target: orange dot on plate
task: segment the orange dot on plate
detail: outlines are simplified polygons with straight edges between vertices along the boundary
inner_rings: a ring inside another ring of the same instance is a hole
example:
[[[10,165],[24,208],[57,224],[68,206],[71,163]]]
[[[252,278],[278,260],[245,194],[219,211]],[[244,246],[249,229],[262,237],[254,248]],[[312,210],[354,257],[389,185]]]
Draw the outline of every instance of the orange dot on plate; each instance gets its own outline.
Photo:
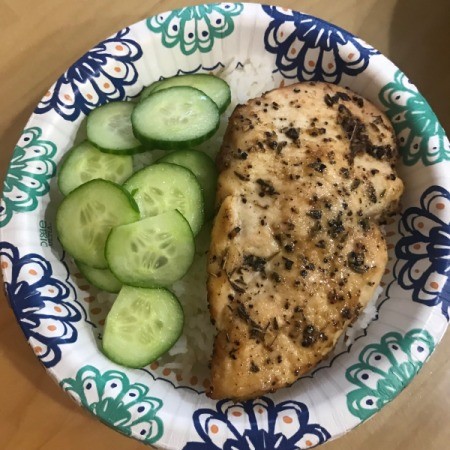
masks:
[[[233,411],[232,414],[233,416],[238,417],[242,416],[242,413],[238,411]]]
[[[348,59],[351,60],[353,59],[355,55],[353,54],[355,53],[351,53],[348,55]]]
[[[329,63],[328,66],[329,70],[330,69],[334,68],[334,64],[333,63]]]
[[[437,289],[439,288],[439,284],[438,283],[433,281],[433,282],[430,283],[430,285],[433,289]]]
[[[90,312],[94,315],[96,315],[100,313],[102,311],[101,308],[97,307],[93,308],[92,308]]]
[[[96,299],[92,296],[88,296],[83,299],[88,303],[90,303],[94,301]]]
[[[50,325],[46,328],[50,331],[54,331],[58,328],[54,325]]]
[[[415,273],[419,273],[420,272],[419,269],[415,269],[414,271]]]
[[[42,347],[38,346],[35,346],[33,349],[36,354],[38,354],[42,353],[43,349],[42,351]]]
[[[47,97],[51,96],[51,92],[49,91],[47,91],[45,95],[45,97]]]
[[[106,82],[103,84],[104,89],[105,87],[107,90],[110,86],[110,83]]]
[[[31,269],[27,272],[31,275],[37,275],[37,271],[33,269]]]
[[[283,37],[284,36],[284,32],[282,30],[280,33],[280,37]]]
[[[310,440],[306,440],[305,443],[305,444],[309,447],[313,445],[311,441]]]
[[[315,62],[313,60],[309,60],[308,63],[308,64],[310,67],[314,67],[315,66]]]
[[[115,46],[115,49],[119,51],[122,51],[123,50],[123,46],[119,44]]]
[[[87,95],[86,93],[86,97],[88,100],[92,100],[93,98],[92,94],[88,93]]]
[[[260,414],[262,414],[264,412],[263,408],[258,408],[257,412]]]
[[[4,260],[1,264],[1,266],[4,270],[5,269],[8,267],[8,263],[5,261]]]
[[[284,423],[289,424],[290,424],[294,421],[293,420],[291,417],[287,416],[283,416],[283,419],[282,419]]]
[[[415,250],[419,250],[421,247],[422,246],[418,243],[417,243],[413,245],[413,247]]]
[[[171,371],[170,369],[166,368],[165,368],[162,373],[163,373],[164,376],[166,376],[170,375]]]
[[[49,293],[54,293],[55,292],[54,289],[50,288],[49,291]]]
[[[103,326],[105,323],[105,319],[101,319],[100,321],[99,319],[99,324]]]
[[[179,381],[179,382],[183,380],[181,379],[183,379],[181,374],[177,374],[176,377],[177,381]]]
[[[204,379],[203,383],[202,383],[204,388],[207,389],[210,387],[210,380],[208,379]]]
[[[419,227],[417,228],[423,228],[424,227],[424,223],[423,222],[419,222],[417,226]]]
[[[62,311],[62,310],[59,306],[55,306],[54,309],[54,311],[58,312],[58,313]]]
[[[190,380],[190,384],[192,385],[196,385],[198,382],[198,378],[196,376],[192,376]]]
[[[65,94],[64,97],[64,99],[69,100],[71,100],[71,96],[69,94]]]
[[[160,365],[156,362],[153,362],[150,367],[152,370],[156,370],[159,366]]]
[[[440,210],[443,210],[445,207],[446,206],[442,203],[438,203],[437,205],[436,203],[436,208]]]
[[[293,47],[290,51],[291,55],[295,55],[297,52],[298,51],[294,48]]]
[[[210,429],[211,431],[211,433],[216,434],[218,433],[219,429],[217,425],[213,424]]]
[[[117,72],[121,72],[122,69],[120,67],[116,66],[115,68],[114,66],[114,71]]]

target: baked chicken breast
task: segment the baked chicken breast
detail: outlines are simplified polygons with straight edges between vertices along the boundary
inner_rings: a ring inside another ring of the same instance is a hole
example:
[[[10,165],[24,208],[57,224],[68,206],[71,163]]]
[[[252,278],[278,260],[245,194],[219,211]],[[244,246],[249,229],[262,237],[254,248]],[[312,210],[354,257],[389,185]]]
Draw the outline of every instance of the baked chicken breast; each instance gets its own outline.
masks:
[[[387,260],[386,244],[379,226],[387,217],[396,213],[403,186],[395,171],[398,150],[393,129],[387,118],[371,103],[349,90],[331,84],[310,82],[281,87],[236,107],[231,117],[217,161],[220,172],[217,195],[218,212],[215,218],[208,260],[208,300],[212,320],[217,329],[212,358],[210,397],[243,400],[259,396],[290,385],[329,355],[341,335],[370,300],[384,272]]]

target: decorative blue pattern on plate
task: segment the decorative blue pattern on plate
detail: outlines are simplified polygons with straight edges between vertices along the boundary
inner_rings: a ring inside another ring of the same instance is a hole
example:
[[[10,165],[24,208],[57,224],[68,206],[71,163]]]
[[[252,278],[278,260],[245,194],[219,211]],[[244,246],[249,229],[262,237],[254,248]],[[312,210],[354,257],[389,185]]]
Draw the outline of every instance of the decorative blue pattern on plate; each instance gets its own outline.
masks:
[[[35,111],[36,114],[43,114],[49,111],[53,110],[69,121],[74,121],[82,114],[87,114],[95,108],[107,102],[127,99],[127,88],[136,82],[138,74],[134,63],[142,57],[142,47],[135,41],[126,37],[131,29],[125,28],[112,37],[108,38],[89,51],[70,67],[56,82],[42,99]]]
[[[175,75],[177,76],[182,75],[192,74],[196,73],[211,72],[222,69],[226,66],[221,62],[217,62],[217,63],[210,67],[208,66],[200,65],[195,68],[191,70],[188,70],[178,69]]]
[[[399,285],[406,290],[412,290],[412,300],[430,306],[441,304],[442,313],[449,321],[450,291],[450,193],[441,186],[431,186],[422,195],[420,199],[420,207],[410,207],[404,212],[399,225],[399,232],[403,236],[396,245],[395,252],[398,259],[395,269]]]
[[[281,74],[287,78],[310,81],[322,81],[338,83],[344,74],[354,76],[365,70],[369,63],[370,58],[379,52],[351,34],[322,20],[303,13],[287,10],[274,6],[263,5],[263,11],[273,18],[265,33],[264,42],[266,50],[276,55],[276,65]]]
[[[54,143],[50,141],[40,139],[43,131],[38,127],[31,127],[24,130],[20,139],[16,147],[5,178],[3,190],[3,196],[0,202],[0,227],[4,226],[9,223],[14,213],[34,211],[38,205],[38,199],[48,193],[49,189],[49,181],[56,171],[56,165],[53,159],[56,153],[56,147]]]
[[[32,253],[20,256],[18,248],[7,242],[1,242],[0,247],[0,257],[3,271],[9,274],[9,281],[5,282],[5,289],[15,314],[29,342],[40,361],[48,368],[55,366],[61,359],[61,345],[69,344],[76,341],[78,334],[74,324],[82,319],[79,305],[73,301],[76,299],[75,291],[68,282],[64,282],[54,277],[51,264],[41,255]]]
[[[309,412],[305,404],[295,401],[286,401],[276,404],[268,396],[256,400],[237,403],[225,400],[217,403],[216,410],[208,409],[198,409],[193,416],[194,425],[201,440],[200,442],[188,442],[183,450],[213,450],[230,449],[248,450],[252,449],[263,450],[290,450],[308,448],[324,442],[331,437],[329,432],[319,424],[310,423]]]
[[[75,378],[67,378],[61,381],[61,386],[81,403],[85,408],[105,422],[118,429],[124,434],[130,436],[132,435],[148,444],[152,444],[159,440],[163,433],[163,422],[157,415],[163,404],[162,400],[148,395],[149,387],[139,383],[131,383],[127,376],[121,371],[113,370],[102,373],[94,367],[89,365],[81,368]]]

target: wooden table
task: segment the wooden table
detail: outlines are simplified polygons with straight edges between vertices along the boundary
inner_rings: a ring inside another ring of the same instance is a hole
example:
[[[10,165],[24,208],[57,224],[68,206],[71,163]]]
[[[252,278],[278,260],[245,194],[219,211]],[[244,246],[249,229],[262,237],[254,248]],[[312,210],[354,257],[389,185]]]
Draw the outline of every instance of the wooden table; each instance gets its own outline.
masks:
[[[176,0],[80,0],[68,2],[53,0],[0,0],[0,37],[2,57],[0,61],[0,126],[1,158],[0,171],[3,178],[14,146],[26,121],[40,98],[53,81],[77,58],[97,42],[120,28],[162,11],[199,2]],[[0,301],[0,448],[5,450],[64,449],[128,450],[146,448],[139,443],[124,437],[103,425],[73,403],[44,371],[28,346],[3,295]],[[302,10],[333,22],[362,37],[388,56],[409,75],[429,101],[446,129],[450,131],[450,35],[448,29],[450,10],[447,0],[364,0],[309,0],[287,1],[279,0],[273,3]],[[372,419],[347,435],[325,446],[327,450],[361,449],[445,449],[450,447],[450,376],[450,333],[444,339],[421,372],[401,395]]]

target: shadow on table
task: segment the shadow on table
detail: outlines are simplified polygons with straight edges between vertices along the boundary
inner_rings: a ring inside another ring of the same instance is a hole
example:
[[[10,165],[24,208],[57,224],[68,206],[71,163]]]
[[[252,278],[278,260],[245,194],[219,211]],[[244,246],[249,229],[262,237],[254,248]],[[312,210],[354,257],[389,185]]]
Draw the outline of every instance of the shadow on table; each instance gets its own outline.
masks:
[[[446,131],[450,132],[450,109],[449,105],[450,91],[450,5],[449,0],[435,0],[428,2],[421,0],[398,0],[393,13],[390,30],[389,57],[405,73],[418,88],[430,104]]]

